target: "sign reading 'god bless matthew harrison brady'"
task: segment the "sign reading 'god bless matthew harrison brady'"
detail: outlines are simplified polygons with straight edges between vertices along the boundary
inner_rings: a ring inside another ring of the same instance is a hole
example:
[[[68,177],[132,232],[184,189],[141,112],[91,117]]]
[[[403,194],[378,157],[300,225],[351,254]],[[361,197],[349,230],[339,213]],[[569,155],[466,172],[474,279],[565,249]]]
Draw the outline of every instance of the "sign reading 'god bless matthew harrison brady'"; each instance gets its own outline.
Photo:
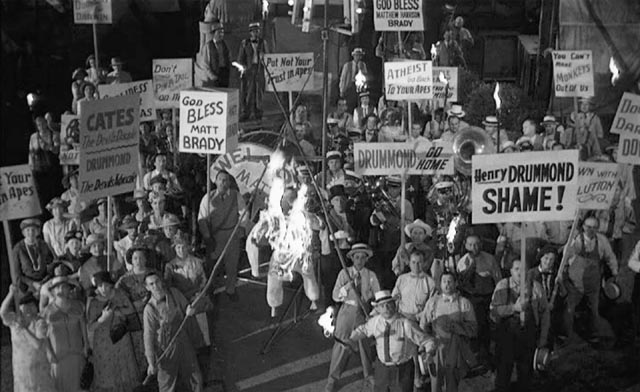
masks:
[[[139,132],[140,98],[138,94],[96,100],[80,102],[80,153],[79,186],[81,200],[87,200],[130,192],[134,190],[138,172],[139,152]]]
[[[180,92],[180,127],[179,152],[210,154],[224,154],[236,149],[238,142],[238,127],[239,97],[237,89],[192,89]]]
[[[422,0],[374,0],[374,23],[376,31],[424,31]]]

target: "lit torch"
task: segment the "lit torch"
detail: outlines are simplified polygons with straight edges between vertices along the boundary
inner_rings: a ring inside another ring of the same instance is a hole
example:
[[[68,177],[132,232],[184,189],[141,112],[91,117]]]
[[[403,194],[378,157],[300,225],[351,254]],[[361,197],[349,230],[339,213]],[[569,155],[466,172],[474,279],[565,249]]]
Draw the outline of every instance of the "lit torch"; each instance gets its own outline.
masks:
[[[443,104],[444,110],[447,110],[448,88],[449,90],[449,81],[446,77],[444,73],[445,72],[440,72],[439,75],[439,81],[445,85],[444,106]]]
[[[455,264],[455,260],[453,258],[454,246],[454,242],[458,233],[458,228],[462,219],[460,215],[456,215],[451,221],[449,227],[446,237],[447,241],[447,248],[449,255],[447,262],[447,267],[449,271],[456,272]]]
[[[500,131],[500,118],[499,114],[501,106],[501,101],[502,103],[499,93],[500,89],[499,84],[500,83],[496,82],[496,86],[494,90],[493,96],[496,106],[496,117],[498,122],[497,137],[496,141],[498,154],[501,150]]]
[[[262,0],[262,11],[263,19],[267,19],[269,10],[269,2],[266,0]]]
[[[232,64],[239,72],[241,76],[243,75],[245,71],[245,67],[241,64],[235,61],[233,61]]]
[[[361,72],[363,71],[359,70],[355,77],[355,83],[357,91],[358,92],[360,92],[364,90],[366,86],[366,76]]]
[[[430,50],[431,58],[432,61],[435,60],[435,59],[437,55],[437,50],[435,45],[433,43]]]
[[[620,76],[620,69],[619,69],[615,60],[613,56],[610,58],[609,65],[609,69],[612,75],[611,80],[611,84],[614,85],[616,84]]]
[[[329,306],[326,310],[325,313],[320,316],[317,322],[323,329],[324,335],[327,338],[331,337],[335,330],[334,320],[335,318],[335,310],[333,306]]]

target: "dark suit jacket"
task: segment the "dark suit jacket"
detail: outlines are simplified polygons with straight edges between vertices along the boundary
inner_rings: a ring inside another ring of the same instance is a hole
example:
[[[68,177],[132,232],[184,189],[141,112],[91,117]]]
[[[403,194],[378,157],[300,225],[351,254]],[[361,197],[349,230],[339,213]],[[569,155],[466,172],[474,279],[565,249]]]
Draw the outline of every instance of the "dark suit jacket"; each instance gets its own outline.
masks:
[[[547,283],[543,282],[543,275],[538,267],[530,269],[527,273],[527,281],[529,282],[533,281],[537,281],[542,287],[547,299],[550,299],[554,287],[555,281],[553,274],[549,277]],[[545,275],[544,278],[548,278]]]
[[[243,65],[247,68],[252,67],[252,59],[254,54],[254,50],[249,39],[246,39],[241,42],[237,58],[237,62]],[[259,39],[257,47],[258,55],[266,53],[267,51],[266,41]]]
[[[214,74],[219,75],[221,66],[221,61],[224,60],[224,66],[228,69],[231,65],[231,61],[228,48],[225,42],[221,41],[220,45],[222,50],[218,50],[218,48],[211,39],[207,44],[209,51],[209,65],[211,70]]]

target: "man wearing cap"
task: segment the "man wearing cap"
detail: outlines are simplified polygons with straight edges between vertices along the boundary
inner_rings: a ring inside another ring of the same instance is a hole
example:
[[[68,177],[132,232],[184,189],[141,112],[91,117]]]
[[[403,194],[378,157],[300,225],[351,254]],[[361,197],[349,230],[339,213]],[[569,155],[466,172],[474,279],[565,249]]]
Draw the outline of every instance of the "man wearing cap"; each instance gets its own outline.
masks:
[[[327,122],[329,123],[329,119],[337,120],[337,125],[338,129],[342,132],[347,132],[350,127],[352,127],[353,122],[352,115],[348,111],[347,100],[343,97],[339,97],[336,104],[336,110],[329,114]]]
[[[198,218],[198,228],[207,247],[207,261],[206,270],[211,271],[228,240],[230,244],[224,258],[226,278],[226,292],[232,301],[238,301],[238,296],[236,292],[237,272],[237,267],[239,255],[240,239],[238,234],[231,237],[234,228],[238,221],[245,206],[244,200],[237,190],[231,188],[232,178],[230,174],[225,171],[216,172],[212,171],[211,180],[215,180],[216,189],[208,195],[204,195],[200,203]]]
[[[359,72],[367,78],[368,74],[367,66],[363,60],[364,54],[364,50],[361,48],[354,48],[351,54],[353,59],[344,64],[340,75],[339,90],[341,97],[346,99],[347,106],[347,110],[351,111],[352,109],[356,107],[358,99],[357,94],[357,89],[355,83],[355,77]]]
[[[413,357],[417,355],[418,349],[425,349],[432,351],[434,343],[433,339],[422,331],[417,323],[406,318],[397,312],[396,303],[389,290],[375,292],[373,304],[377,313],[366,322],[355,329],[347,342],[358,341],[368,337],[375,337],[378,360],[374,364],[374,391],[412,391],[414,384],[414,375],[415,371]]]
[[[353,111],[353,126],[356,128],[364,128],[366,121],[368,121],[370,116],[376,116],[377,121],[377,109],[371,103],[370,95],[369,91],[361,91],[358,96],[359,100],[359,104]]]
[[[586,128],[588,132],[592,134],[600,141],[604,138],[604,131],[599,117],[593,110],[593,99],[590,97],[583,97],[579,99],[579,113],[573,112],[571,114],[571,120],[575,122],[579,127],[581,126]]]
[[[109,72],[106,77],[106,84],[112,84],[127,83],[132,81],[131,74],[123,70],[123,64],[122,60],[118,57],[112,57],[111,60],[111,66],[113,69],[113,71]]]
[[[504,141],[509,140],[506,132],[503,128],[498,132],[498,126],[499,124],[497,116],[486,116],[483,122],[484,129],[488,136],[492,139],[494,145],[497,149],[498,144],[502,144]],[[498,135],[499,133],[499,141],[498,139]]]
[[[343,165],[343,157],[341,152],[334,150],[328,151],[326,156],[327,168],[326,174],[321,172],[317,174],[315,178],[318,183],[321,187],[324,181],[325,187],[327,190],[336,185],[344,185],[345,173],[342,167]]]
[[[539,283],[535,281],[527,281],[524,299],[521,295],[521,282],[520,273],[527,273],[521,270],[521,260],[515,260],[510,271],[512,276],[501,280],[497,284],[491,300],[490,309],[491,319],[497,324],[496,355],[497,364],[496,369],[495,392],[505,392],[510,390],[511,378],[514,362],[517,368],[517,391],[529,391],[531,386],[533,357],[536,347],[542,347],[546,345],[549,326],[549,308],[547,300]]]
[[[332,293],[333,300],[337,303],[342,303],[336,317],[334,334],[336,341],[333,348],[328,380],[325,391],[330,392],[335,390],[335,384],[339,379],[348,362],[351,353],[349,348],[344,342],[348,339],[355,328],[365,322],[367,315],[370,310],[370,302],[376,292],[380,291],[380,286],[375,273],[365,267],[367,260],[374,254],[369,246],[363,243],[357,243],[352,246],[346,256],[353,261],[353,266],[341,270],[335,283]],[[370,346],[366,340],[358,341],[358,349],[365,379],[364,382],[369,386],[372,382],[373,371],[372,366],[372,354]]]
[[[38,238],[41,232],[41,222],[37,219],[29,218],[24,220],[19,224],[24,238],[17,243],[13,248],[13,252],[14,256],[10,265],[10,271],[12,284],[16,286],[23,295],[30,291],[37,298],[42,283],[47,273],[47,269],[53,260],[53,256],[49,247],[42,239]]]
[[[151,190],[151,180],[158,176],[163,177],[167,182],[167,191],[173,193],[181,191],[181,187],[175,174],[167,168],[167,158],[166,153],[159,152],[154,156],[153,160],[155,169],[145,174],[143,178],[143,187],[148,190]]]
[[[263,96],[265,88],[265,70],[263,62],[264,53],[269,53],[267,42],[261,38],[261,26],[259,22],[254,22],[249,25],[249,30],[250,38],[242,40],[239,50],[237,61],[242,67],[240,74],[241,79],[240,90],[240,119],[241,121],[253,118],[260,121],[263,113],[262,106]]]
[[[398,275],[404,274],[409,266],[409,257],[413,250],[418,250],[422,252],[425,257],[429,257],[429,260],[425,259],[427,271],[431,268],[434,244],[431,239],[433,230],[431,226],[430,226],[420,219],[416,219],[411,223],[407,224],[404,228],[404,232],[411,241],[407,242],[404,249],[399,247],[393,260],[392,261],[392,268],[395,274]]]
[[[135,218],[131,215],[125,216],[121,225],[120,226],[120,230],[126,232],[127,234],[119,240],[115,241],[113,245],[116,252],[117,258],[125,267],[128,272],[132,267],[126,262],[126,256],[127,252],[133,245],[138,233],[138,223]]]
[[[65,234],[69,231],[74,229],[75,227],[73,220],[65,218],[64,216],[68,203],[57,196],[49,202],[46,207],[51,213],[53,217],[45,222],[43,226],[43,239],[49,246],[54,256],[59,257],[65,254],[65,246]]]

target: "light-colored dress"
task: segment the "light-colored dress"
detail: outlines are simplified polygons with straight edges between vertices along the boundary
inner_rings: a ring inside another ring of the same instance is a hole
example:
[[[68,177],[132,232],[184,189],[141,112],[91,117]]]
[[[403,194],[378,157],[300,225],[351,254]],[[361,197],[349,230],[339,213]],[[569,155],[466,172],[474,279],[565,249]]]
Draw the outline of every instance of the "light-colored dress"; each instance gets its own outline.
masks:
[[[94,380],[90,391],[97,392],[130,392],[137,385],[139,374],[133,347],[131,335],[128,333],[114,345],[110,338],[110,329],[113,323],[119,322],[122,316],[112,316],[102,324],[94,324],[95,329],[91,329],[90,339],[93,353],[91,359],[94,366]],[[112,308],[124,313],[128,313],[133,310],[132,306],[123,291],[116,289],[113,297],[109,299],[98,295],[88,300],[87,307],[87,318],[89,323],[95,323],[100,316],[107,303],[111,303]]]
[[[147,302],[142,302],[148,297],[148,293],[145,287],[144,278],[147,272],[146,271],[140,274],[135,274],[132,270],[127,272],[116,282],[116,288],[121,289],[133,303],[137,302],[141,304],[137,309],[139,320],[142,321],[143,319],[144,306]],[[144,350],[143,331],[137,331],[131,333],[135,356],[138,366],[140,372],[146,372],[147,366]]]
[[[21,325],[17,320],[17,313],[10,312],[3,319],[4,325],[10,328],[11,332],[13,383],[14,387],[13,392],[55,392],[54,382],[51,376],[51,367],[47,358],[45,346],[46,341],[35,338],[35,330],[36,320],[31,321],[26,327]]]

